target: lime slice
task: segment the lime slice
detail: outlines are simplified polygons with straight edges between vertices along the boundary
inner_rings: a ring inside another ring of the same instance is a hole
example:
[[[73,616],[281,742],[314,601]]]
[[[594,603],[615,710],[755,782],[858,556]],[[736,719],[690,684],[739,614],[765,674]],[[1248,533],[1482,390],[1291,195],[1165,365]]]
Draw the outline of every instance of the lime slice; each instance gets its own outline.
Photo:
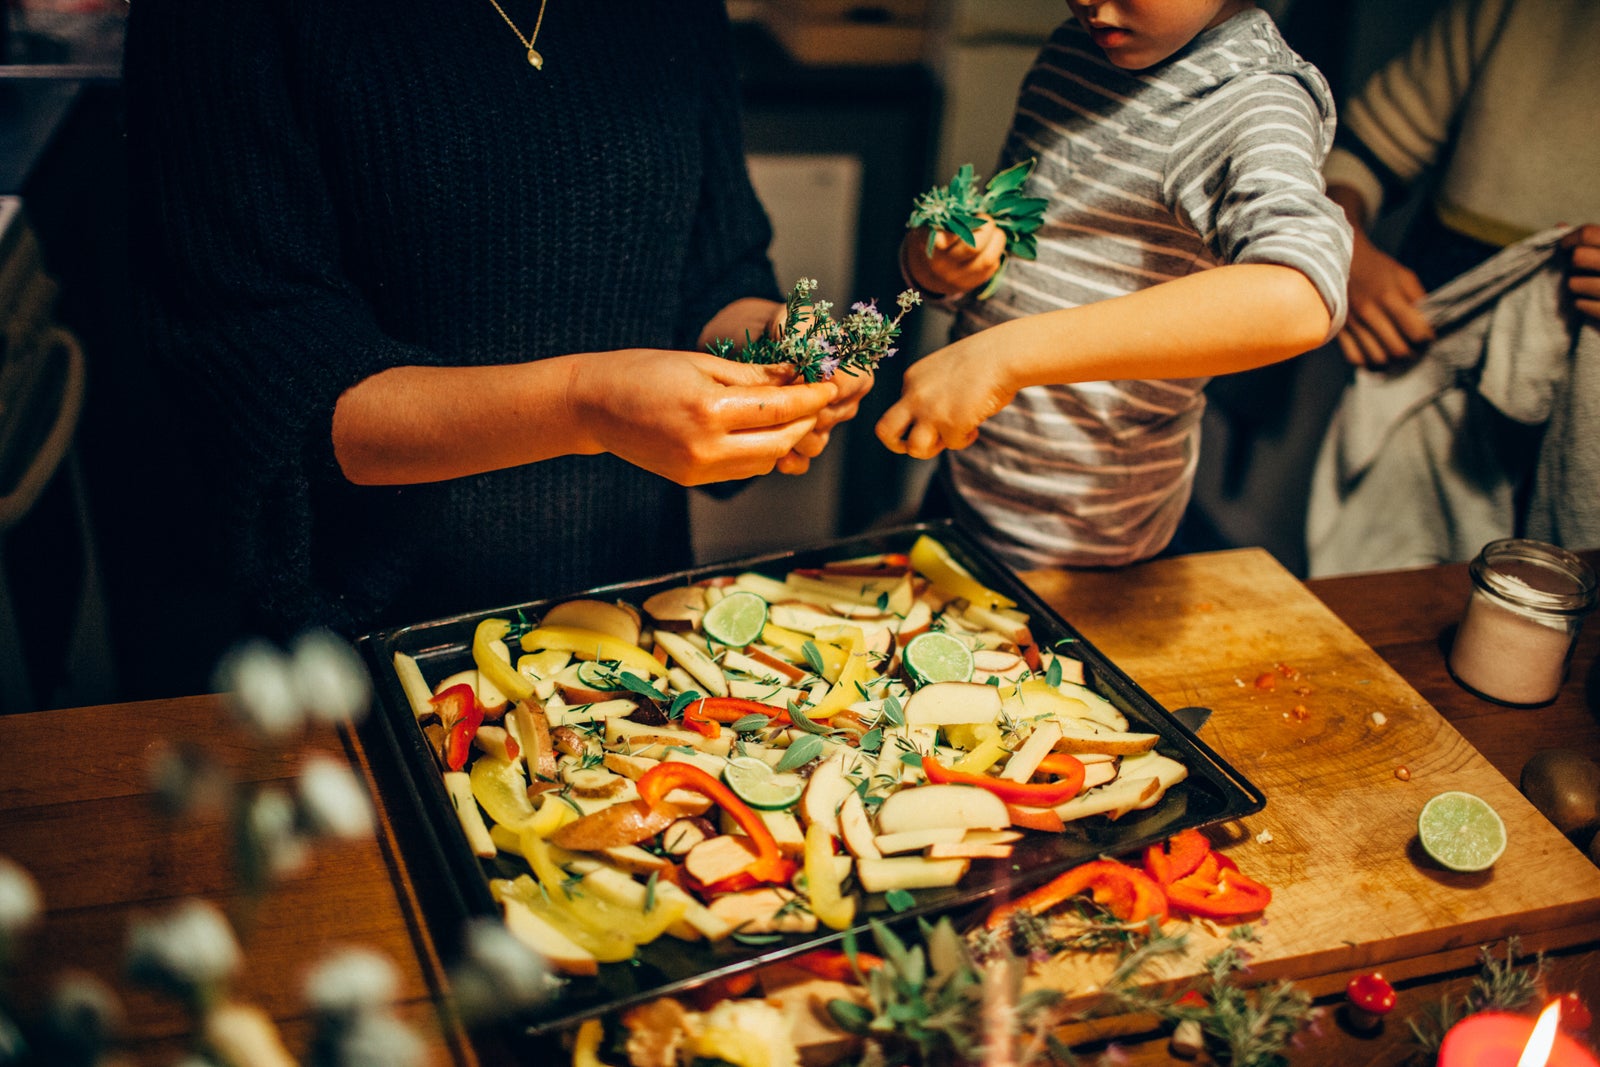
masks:
[[[796,774],[775,772],[767,762],[755,757],[741,756],[731,758],[723,771],[723,780],[733,792],[752,807],[761,810],[782,810],[792,807],[799,801],[806,783]]]
[[[902,655],[902,661],[908,673],[917,685],[947,681],[970,681],[974,671],[974,660],[970,648],[962,641],[946,632],[934,630],[916,636],[906,646]]]
[[[706,610],[701,622],[702,629],[709,639],[725,646],[742,648],[752,643],[760,637],[767,618],[767,602],[760,596],[750,591],[738,591],[727,595]]]
[[[576,670],[576,679],[582,685],[590,689],[603,692],[610,691],[618,691],[624,688],[619,672],[615,666],[603,664],[597,661],[586,660],[580,662]]]
[[[1432,797],[1424,806],[1418,816],[1418,833],[1421,845],[1428,855],[1447,869],[1458,871],[1480,871],[1492,866],[1505,850],[1507,839],[1505,827],[1498,813],[1485,801],[1476,795],[1459,791],[1447,791]]]

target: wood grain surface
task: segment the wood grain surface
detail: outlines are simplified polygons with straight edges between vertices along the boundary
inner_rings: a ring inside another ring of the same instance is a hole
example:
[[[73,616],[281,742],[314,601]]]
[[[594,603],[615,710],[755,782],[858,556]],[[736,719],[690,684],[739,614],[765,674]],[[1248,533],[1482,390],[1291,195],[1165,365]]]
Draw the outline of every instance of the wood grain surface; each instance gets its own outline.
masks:
[[[1251,966],[1256,978],[1293,977],[1316,993],[1335,992],[1354,971],[1381,967],[1395,978],[1468,965],[1480,944],[1517,933],[1529,948],[1556,948],[1600,939],[1600,871],[1522,797],[1516,786],[1330,609],[1263,551],[1243,550],[1163,560],[1118,572],[1038,572],[1025,576],[1032,588],[1168,708],[1193,703],[1215,709],[1200,737],[1267,794],[1267,808],[1238,824],[1215,828],[1215,839],[1244,870],[1273,886],[1275,895]],[[1491,871],[1466,875],[1443,870],[1426,859],[1416,841],[1416,817],[1427,798],[1446,790],[1467,790],[1491,802],[1508,826],[1509,848]],[[1098,969],[1059,964],[1047,968],[1044,980],[1071,989],[1093,981]],[[1190,957],[1165,969],[1167,977],[1191,974],[1212,944],[1202,935]],[[1427,628],[1399,617],[1405,605],[1397,605],[1397,626],[1413,636]],[[1495,707],[1485,715],[1525,717],[1539,713]]]

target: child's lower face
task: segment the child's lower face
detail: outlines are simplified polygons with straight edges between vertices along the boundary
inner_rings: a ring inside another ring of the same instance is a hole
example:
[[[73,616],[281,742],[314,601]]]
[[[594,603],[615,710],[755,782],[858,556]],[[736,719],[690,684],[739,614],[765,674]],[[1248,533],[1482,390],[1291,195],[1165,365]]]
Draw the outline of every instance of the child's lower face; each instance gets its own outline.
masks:
[[[1185,46],[1200,33],[1255,5],[1252,0],[1086,0],[1067,0],[1069,9],[1115,66],[1129,70],[1141,70],[1167,59]]]

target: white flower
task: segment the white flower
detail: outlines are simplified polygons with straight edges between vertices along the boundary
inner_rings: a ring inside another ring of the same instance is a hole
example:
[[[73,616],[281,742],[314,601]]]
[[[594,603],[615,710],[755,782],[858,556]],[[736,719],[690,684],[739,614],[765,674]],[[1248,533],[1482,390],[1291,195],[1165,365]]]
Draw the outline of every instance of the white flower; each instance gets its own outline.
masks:
[[[260,880],[281,878],[300,870],[309,858],[309,845],[298,829],[296,808],[292,799],[280,789],[264,789],[250,801],[242,828],[241,852],[245,857],[244,881],[252,888],[260,888]]]
[[[63,1042],[76,1049],[101,1050],[108,1046],[121,1026],[123,1017],[122,1007],[114,991],[98,978],[83,972],[73,972],[64,975],[59,979],[46,1009],[46,1021],[49,1028]]]
[[[305,714],[288,658],[267,641],[254,639],[232,649],[223,658],[217,669],[215,680],[216,687],[228,694],[230,705],[243,722],[267,737],[282,737],[304,726]]]
[[[162,811],[173,816],[192,814],[217,814],[224,809],[231,784],[225,771],[196,744],[186,743],[173,746],[165,745],[155,750],[150,763],[150,781]]]
[[[426,1060],[426,1051],[421,1041],[411,1029],[389,1012],[365,1012],[349,1020],[320,1030],[313,1038],[311,1052],[307,1060],[308,1067],[422,1067]]]
[[[463,960],[451,972],[451,988],[464,1018],[475,1021],[504,1017],[545,1000],[554,991],[556,982],[543,959],[511,934],[500,920],[484,918],[471,921],[466,927]]]
[[[240,962],[240,950],[231,928],[222,913],[212,904],[199,900],[189,900],[179,905],[163,917],[138,920],[131,924],[124,964],[131,978],[146,984],[184,994],[215,985],[234,974]]]
[[[28,872],[8,858],[0,857],[0,940],[11,938],[36,922],[41,910],[41,899],[35,881]]]
[[[385,1008],[394,1002],[398,989],[398,975],[392,962],[382,954],[367,948],[351,947],[339,950],[324,957],[308,975],[305,986],[305,999],[311,1010],[320,1015],[345,1017]]]
[[[294,643],[291,660],[293,683],[301,704],[316,721],[332,724],[358,721],[368,711],[371,695],[370,678],[359,657],[347,642],[328,630],[312,630],[300,635]]]
[[[323,836],[346,840],[360,839],[371,835],[374,819],[374,809],[364,786],[348,765],[324,755],[312,755],[307,758],[299,778],[299,793],[301,808],[313,833]]]

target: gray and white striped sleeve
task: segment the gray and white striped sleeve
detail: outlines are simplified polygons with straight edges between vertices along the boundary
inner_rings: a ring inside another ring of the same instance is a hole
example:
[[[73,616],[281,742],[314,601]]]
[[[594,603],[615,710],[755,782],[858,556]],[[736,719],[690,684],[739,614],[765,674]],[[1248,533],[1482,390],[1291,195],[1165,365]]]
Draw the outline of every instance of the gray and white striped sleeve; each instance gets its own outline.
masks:
[[[1283,73],[1264,73],[1229,79],[1196,104],[1175,139],[1165,178],[1165,192],[1174,211],[1193,226],[1220,263],[1273,263],[1298,269],[1314,284],[1331,314],[1330,338],[1341,326],[1345,317],[1352,236],[1343,212],[1326,196],[1321,169],[1332,139],[1331,104],[1325,113],[1300,79]]]

